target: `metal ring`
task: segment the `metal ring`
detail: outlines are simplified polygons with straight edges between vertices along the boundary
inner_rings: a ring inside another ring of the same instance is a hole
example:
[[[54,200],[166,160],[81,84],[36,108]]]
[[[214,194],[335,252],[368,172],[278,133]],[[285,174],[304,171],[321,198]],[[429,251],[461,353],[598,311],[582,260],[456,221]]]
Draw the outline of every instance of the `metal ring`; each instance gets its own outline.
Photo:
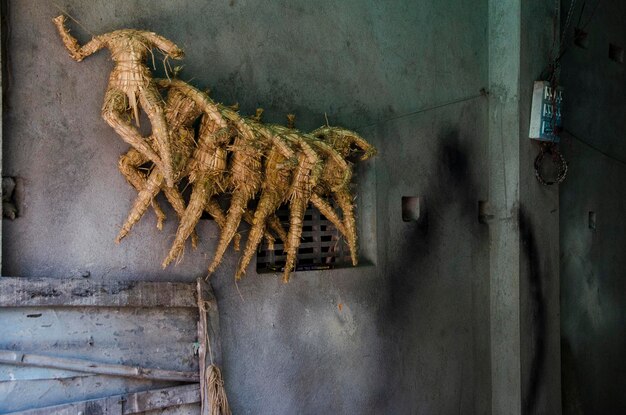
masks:
[[[551,145],[552,146],[542,146],[541,151],[536,158],[534,164],[535,175],[538,181],[543,185],[548,186],[561,183],[565,180],[568,170],[568,165],[563,155],[557,150],[555,146]],[[543,178],[540,172],[540,167],[546,153],[552,155],[551,159],[557,165],[558,171],[557,178],[553,181],[549,181]]]

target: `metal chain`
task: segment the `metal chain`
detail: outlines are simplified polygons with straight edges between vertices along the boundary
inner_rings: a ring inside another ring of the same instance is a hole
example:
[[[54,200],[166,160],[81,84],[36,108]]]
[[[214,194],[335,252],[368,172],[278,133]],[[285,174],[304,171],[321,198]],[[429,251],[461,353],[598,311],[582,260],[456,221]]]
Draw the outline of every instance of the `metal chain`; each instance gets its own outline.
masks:
[[[566,178],[568,170],[568,164],[562,154],[558,151],[557,146],[551,143],[546,143],[541,146],[541,150],[535,160],[534,165],[535,175],[537,179],[542,185],[547,186],[562,183]],[[552,160],[557,166],[558,173],[556,179],[552,181],[546,180],[541,174],[540,170],[544,157],[547,154],[551,155]]]

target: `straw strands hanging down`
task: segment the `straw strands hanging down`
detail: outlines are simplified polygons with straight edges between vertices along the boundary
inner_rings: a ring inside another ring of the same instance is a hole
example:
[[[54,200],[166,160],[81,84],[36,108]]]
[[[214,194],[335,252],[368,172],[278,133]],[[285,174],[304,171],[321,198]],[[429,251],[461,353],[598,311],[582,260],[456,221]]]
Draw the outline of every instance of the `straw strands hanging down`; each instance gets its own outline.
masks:
[[[248,222],[251,227],[235,277],[241,278],[263,239],[272,247],[276,237],[283,241],[287,258],[282,280],[287,282],[296,262],[306,207],[311,203],[334,225],[347,241],[353,265],[357,265],[357,232],[354,211],[354,198],[349,187],[353,171],[350,157],[357,152],[363,161],[376,154],[376,149],[356,133],[346,129],[327,125],[308,133],[297,130],[294,125],[294,116],[289,114],[287,126],[262,123],[262,109],[252,116],[241,115],[237,109],[214,102],[206,93],[179,79],[176,69],[164,79],[155,79],[146,63],[149,54],[154,61],[153,48],[164,54],[164,66],[168,58],[181,59],[184,52],[172,42],[152,32],[124,29],[94,37],[82,47],[65,26],[65,16],[59,16],[53,20],[65,46],[74,60],[80,61],[103,48],[110,50],[114,65],[105,94],[102,117],[131,148],[118,161],[119,170],[138,193],[130,212],[115,240],[119,243],[150,207],[156,212],[158,229],[162,228],[165,215],[155,198],[161,191],[178,216],[179,224],[174,241],[162,264],[164,268],[182,257],[186,240],[190,238],[194,248],[199,244],[195,228],[204,211],[212,216],[222,231],[214,256],[209,266],[209,275],[217,269],[230,243],[238,250],[241,236],[238,230],[242,220]],[[138,130],[140,110],[144,111],[150,120],[152,133],[146,138]],[[276,215],[276,211],[283,203],[289,207],[289,219],[286,230]],[[225,212],[217,200],[224,194],[230,195],[230,206]],[[187,202],[181,192],[184,185],[191,186],[191,194]],[[333,208],[332,199],[340,207],[341,214]],[[196,132],[193,125],[200,124]]]

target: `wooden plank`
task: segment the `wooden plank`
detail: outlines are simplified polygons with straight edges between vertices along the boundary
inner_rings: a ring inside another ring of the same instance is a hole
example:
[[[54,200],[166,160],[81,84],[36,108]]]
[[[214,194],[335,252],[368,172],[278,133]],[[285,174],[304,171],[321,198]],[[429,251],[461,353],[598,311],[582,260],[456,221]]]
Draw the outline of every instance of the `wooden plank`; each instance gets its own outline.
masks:
[[[35,353],[41,355],[74,358],[135,366],[198,372],[198,359],[194,352],[193,344],[197,341],[197,328],[198,312],[196,308],[120,308],[98,307],[30,307],[0,308],[0,350],[10,350]],[[12,378],[11,372],[19,379],[19,373],[47,377],[54,373],[76,373],[62,370],[0,364],[0,382]],[[55,402],[51,394],[46,396],[45,403]],[[3,413],[3,399],[0,397],[0,414]],[[119,393],[125,392],[120,388]]]
[[[51,406],[134,392],[179,385],[179,383],[157,383],[151,380],[127,378],[102,375],[95,375],[82,373],[72,378],[54,379],[42,381],[38,380],[14,381],[0,381],[0,414],[27,410],[27,409]]]
[[[193,384],[176,387],[131,394],[127,395],[123,405],[123,415],[138,413],[175,406],[200,402],[200,384]]]
[[[110,397],[53,406],[10,413],[10,415],[65,415],[88,414],[117,415],[123,415],[122,401],[117,397]]]
[[[195,372],[174,371],[168,370],[146,368],[137,366],[129,366],[103,363],[86,360],[47,356],[8,350],[0,350],[0,363],[29,366],[63,369],[80,372],[137,378],[140,379],[163,380],[190,382],[199,382],[199,374]]]
[[[197,295],[199,314],[198,328],[199,354],[199,364],[201,391],[201,415],[208,415],[215,412],[211,406],[209,399],[205,391],[209,390],[206,384],[206,371],[212,365],[220,366],[221,362],[221,344],[219,336],[219,318],[217,304],[211,286],[205,282],[202,278],[197,278]]]
[[[196,286],[192,283],[152,282],[108,281],[94,281],[87,279],[64,279],[44,278],[0,277],[0,307],[49,306],[89,306],[112,307],[180,307],[193,308],[197,307],[195,296]]]
[[[129,415],[176,406],[200,402],[200,384],[194,384],[126,394],[65,404],[10,413],[9,415],[75,415],[82,412],[84,414]]]

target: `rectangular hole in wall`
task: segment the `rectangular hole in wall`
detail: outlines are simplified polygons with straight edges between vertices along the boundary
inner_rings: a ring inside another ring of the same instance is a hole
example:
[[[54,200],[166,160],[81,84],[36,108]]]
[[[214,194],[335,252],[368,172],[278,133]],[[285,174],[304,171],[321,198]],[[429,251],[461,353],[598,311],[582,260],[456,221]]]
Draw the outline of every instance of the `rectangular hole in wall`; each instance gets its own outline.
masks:
[[[494,217],[495,216],[490,213],[490,205],[488,201],[478,201],[478,219],[479,223],[487,224],[488,222],[494,218]]]
[[[405,222],[414,222],[419,220],[420,214],[420,198],[416,196],[402,196],[402,220]]]
[[[574,35],[574,44],[579,47],[585,49],[587,49],[589,45],[588,34],[588,32],[584,31],[585,30],[579,28],[575,28]]]
[[[346,241],[333,224],[314,207],[310,205],[307,208],[303,222],[301,241],[297,254],[295,271],[315,270],[346,267],[352,265],[350,254]],[[257,273],[264,273],[283,272],[287,257],[284,242],[276,236],[274,250],[270,250],[265,238],[257,255]],[[289,209],[287,205],[282,205],[276,212],[284,228],[288,231],[289,226]],[[333,201],[332,207],[337,210]]]
[[[621,64],[624,62],[624,49],[621,47],[617,45],[611,43],[609,46],[609,58],[612,60]]]
[[[593,211],[589,211],[588,216],[588,225],[589,229],[596,230],[596,213]]]
[[[3,218],[7,218],[13,220],[19,217],[18,206],[18,202],[21,185],[20,180],[15,177],[2,177],[2,214]]]

